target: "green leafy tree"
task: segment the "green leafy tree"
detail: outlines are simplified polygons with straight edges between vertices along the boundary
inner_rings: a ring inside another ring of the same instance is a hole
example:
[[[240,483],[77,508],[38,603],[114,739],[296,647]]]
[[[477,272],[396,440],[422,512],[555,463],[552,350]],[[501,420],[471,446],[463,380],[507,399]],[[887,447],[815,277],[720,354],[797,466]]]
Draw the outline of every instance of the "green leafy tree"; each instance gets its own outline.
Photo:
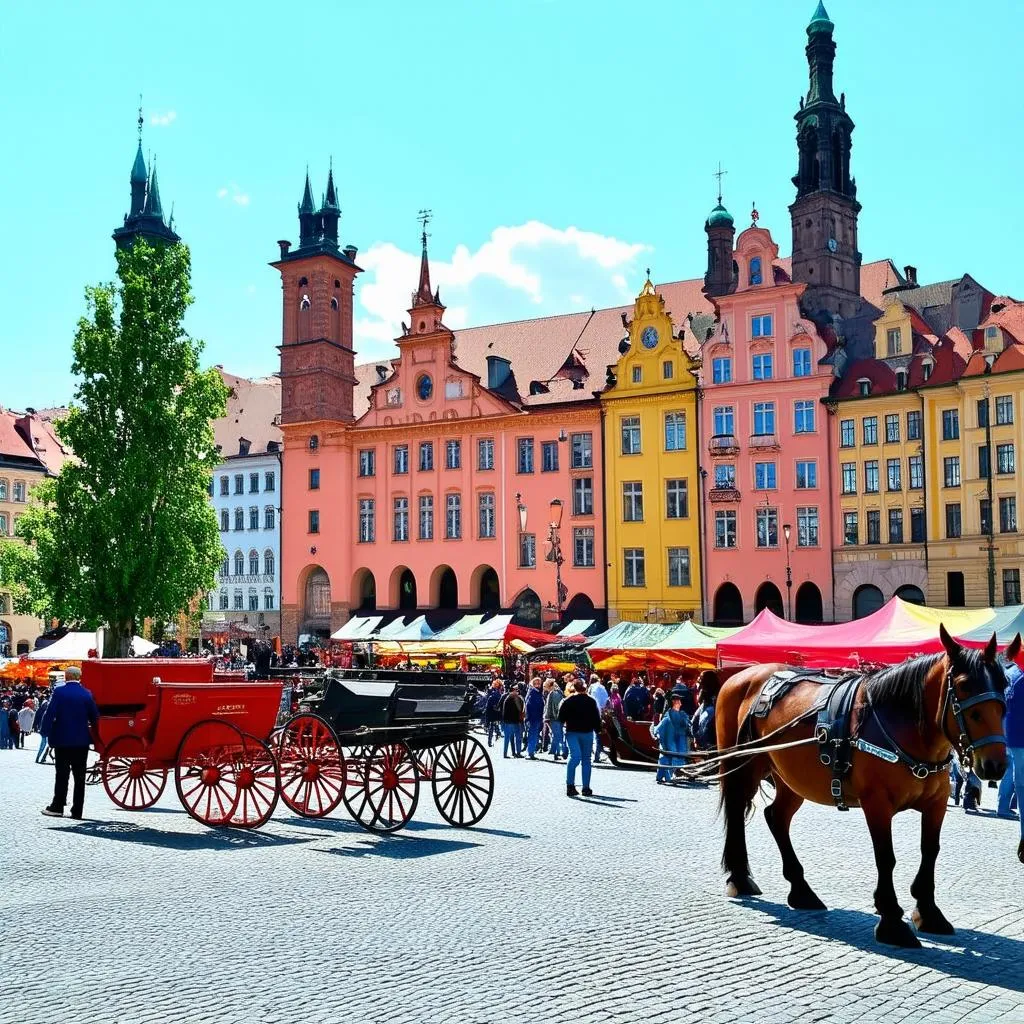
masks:
[[[118,282],[86,289],[87,313],[79,322],[74,343],[72,370],[80,378],[70,412],[56,429],[75,454],[52,483],[40,487],[38,516],[21,531],[35,554],[39,598],[61,619],[106,624],[105,656],[125,656],[143,619],[172,620],[202,592],[210,589],[223,556],[218,526],[206,493],[217,457],[211,421],[224,415],[227,392],[217,371],[200,369],[202,343],[187,336],[181,322],[191,301],[189,250],[182,244],[154,248],[138,237],[130,247],[117,250]]]
[[[53,618],[63,618],[40,574],[39,548],[52,547],[53,515],[49,504],[52,500],[54,480],[45,481],[32,490],[32,497],[40,502],[29,505],[17,520],[15,531],[18,540],[0,540],[0,588],[10,593],[15,614],[28,615],[48,621]]]

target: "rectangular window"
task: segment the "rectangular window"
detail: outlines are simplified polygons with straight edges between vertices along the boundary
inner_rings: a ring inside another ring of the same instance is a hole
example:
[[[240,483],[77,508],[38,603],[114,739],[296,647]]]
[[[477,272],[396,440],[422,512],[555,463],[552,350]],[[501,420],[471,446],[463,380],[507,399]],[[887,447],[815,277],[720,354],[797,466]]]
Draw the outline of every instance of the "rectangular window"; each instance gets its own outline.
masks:
[[[520,474],[532,474],[534,471],[534,442],[532,438],[519,438],[517,442],[517,472]]]
[[[728,436],[734,434],[734,408],[730,406],[728,407],[715,407],[713,411],[713,416],[714,432],[715,436]]]
[[[1013,408],[1013,400],[1012,396],[1000,396],[995,399],[996,425],[1008,425],[1014,423]]]
[[[478,509],[479,523],[479,535],[480,539],[494,538],[496,534],[495,494],[488,492],[479,495]]]
[[[524,533],[520,535],[520,559],[519,564],[521,568],[532,568],[536,567],[536,538],[534,533]]]
[[[686,450],[687,445],[686,432],[686,417],[684,412],[671,412],[664,415],[665,448],[666,452]]]
[[[816,460],[808,460],[796,462],[796,485],[797,489],[812,489],[817,488]]]
[[[239,495],[244,493],[244,474],[236,474],[234,477],[234,494]]]
[[[755,490],[774,490],[777,486],[776,464],[773,462],[760,462],[755,464]]]
[[[420,495],[419,500],[418,511],[419,533],[419,539],[423,541],[432,540],[434,535],[434,500],[432,495]]]
[[[850,546],[856,546],[859,542],[858,515],[857,511],[846,511],[843,513],[844,535],[844,544]]]
[[[944,486],[949,487],[953,487],[960,486],[960,460],[959,456],[950,456],[943,459],[944,475]]]
[[[868,445],[876,445],[878,442],[878,420],[877,416],[869,416],[862,419],[862,430],[863,444]]]
[[[244,528],[244,511],[240,508],[236,508],[234,511],[234,531],[242,531]]]
[[[901,460],[897,458],[887,460],[887,491],[899,491],[902,489],[901,476]]]
[[[249,473],[249,493],[259,493],[259,472]]]
[[[988,400],[984,398],[977,400],[976,404],[977,414],[977,424],[980,428],[988,426],[989,416],[989,411]]]
[[[226,496],[229,494],[229,480],[228,476],[220,476],[220,496]],[[2,496],[6,499],[6,494]]]
[[[309,470],[309,490],[318,490],[320,486],[320,471],[317,467]]]
[[[258,593],[252,592],[248,596],[248,609],[251,611],[259,611],[259,598]]]
[[[1003,601],[1004,605],[1015,605],[1021,603],[1020,568],[1004,568],[1002,572],[1003,594]]]
[[[233,596],[233,604],[234,610],[240,611],[244,609],[243,599],[243,595],[241,591],[236,591]]]
[[[573,531],[573,566],[578,567],[595,567],[595,531],[593,527],[575,527]]]
[[[910,513],[911,531],[911,543],[923,543],[925,539],[925,516],[923,508],[912,508]]]
[[[887,357],[892,357],[899,356],[902,352],[902,344],[901,339],[902,333],[900,328],[887,329]]]
[[[981,499],[979,503],[980,532],[986,536],[992,532],[992,515],[991,502],[987,499]]]
[[[642,383],[643,375],[643,370],[641,366],[633,366],[631,375],[632,383],[637,384]]]
[[[221,592],[219,600],[219,606],[220,610],[228,610],[229,606],[229,595],[225,592]]]
[[[909,411],[906,418],[907,422],[907,440],[920,440],[922,436],[922,415],[920,411]]]
[[[866,544],[881,544],[880,515],[880,510],[869,510],[866,514],[866,519],[867,533]]]
[[[778,511],[774,508],[762,508],[756,510],[756,540],[758,548],[778,547]]]
[[[359,500],[359,514],[358,537],[360,543],[371,543],[375,541],[375,499],[364,498]]]
[[[409,540],[409,501],[407,497],[394,497],[393,502],[393,538],[395,542],[404,542]]]
[[[446,495],[446,539],[461,539],[461,495],[455,493]]]
[[[220,512],[220,527],[221,531],[228,531],[230,528],[230,515],[228,509],[222,509]],[[3,532],[6,534],[6,528]]]
[[[815,431],[815,403],[812,401],[796,401],[794,404],[794,433],[810,433]]]
[[[578,477],[573,480],[572,490],[573,498],[573,515],[593,515],[593,482],[591,477]]]
[[[754,419],[754,435],[775,435],[775,402],[755,402],[753,407]]]
[[[856,494],[856,463],[849,462],[842,464],[842,494]]]
[[[923,489],[924,483],[924,475],[923,456],[919,455],[915,455],[908,458],[909,480],[909,485],[910,489],[915,490]]]
[[[688,494],[687,479],[668,479],[666,483],[666,517],[670,519],[683,519],[688,518]]]
[[[276,516],[276,511],[274,506],[267,506],[264,510],[264,530],[270,529],[271,530],[275,528]]]
[[[409,471],[409,448],[407,444],[403,444],[395,447],[393,453],[393,466],[395,475],[406,475]]]
[[[478,469],[482,471],[494,469],[494,439],[482,439],[478,441]]]
[[[719,357],[712,360],[712,378],[714,384],[722,384],[729,383],[733,380],[732,371],[732,359],[728,357]]]
[[[541,468],[542,472],[558,472],[558,441],[546,441],[541,443],[542,466]]]
[[[1013,443],[1005,443],[997,445],[997,473],[1002,474],[1011,474],[1015,473],[1015,447]]]
[[[864,492],[868,494],[879,492],[879,464],[877,460],[867,460],[864,464]]]
[[[674,376],[674,364],[672,360],[666,360],[662,362],[663,380],[671,380]]]
[[[588,469],[593,467],[593,450],[592,435],[589,431],[582,433],[575,433],[571,435],[571,469]]]
[[[855,447],[855,421],[852,419],[843,419],[840,423],[840,447]]]
[[[461,468],[461,441],[457,440],[448,440],[446,443],[446,468],[449,470],[457,470]],[[531,464],[532,462],[532,451],[531,453]]]
[[[645,587],[645,554],[643,548],[626,548],[624,552],[624,587]]]
[[[371,477],[375,476],[375,449],[364,449],[359,451],[359,477]]]
[[[809,376],[811,373],[811,350],[803,348],[793,349],[793,377],[800,377]]]
[[[308,513],[308,533],[313,534],[319,534],[319,510],[310,510]]]
[[[959,503],[948,503],[945,507],[946,533],[946,537],[955,539],[961,537],[961,507]]]
[[[773,377],[773,359],[771,354],[767,353],[753,355],[752,364],[752,375],[754,380],[771,380]]]
[[[885,439],[887,443],[895,443],[900,441],[900,419],[899,414],[887,414],[885,417]]]
[[[797,507],[797,547],[817,547],[819,543],[819,516],[817,507]]]
[[[249,530],[259,530],[259,508],[254,506],[249,508],[248,525]]]
[[[730,549],[737,547],[737,518],[735,510],[715,510],[715,548],[720,549]]]
[[[717,464],[715,468],[714,484],[715,488],[722,488],[735,489],[735,464]]]
[[[956,440],[960,437],[958,409],[951,409],[942,411],[942,440]]]
[[[264,593],[264,610],[273,610],[275,605],[275,601],[273,593]]]
[[[276,487],[275,472],[273,471],[267,471],[264,475],[264,492],[274,492]]]
[[[1000,532],[1005,533],[1012,533],[1017,531],[1016,503],[1016,498],[1012,496],[999,498]]]
[[[751,338],[767,337],[771,337],[773,333],[772,315],[759,315],[751,318]]]
[[[888,544],[899,544],[903,543],[903,510],[900,508],[891,508],[888,512]]]
[[[419,471],[431,471],[434,467],[434,451],[432,442],[421,442],[419,448]]]
[[[641,454],[641,446],[640,423],[639,417],[622,417],[621,424],[621,451],[623,455]]]
[[[634,522],[643,521],[643,486],[641,482],[625,482],[623,486],[623,522]]]
[[[690,557],[689,547],[669,547],[668,552],[668,586],[673,587],[687,587],[691,586]]]
[[[990,449],[986,444],[978,447],[978,455],[979,479],[987,479],[990,475],[991,466],[990,459]]]

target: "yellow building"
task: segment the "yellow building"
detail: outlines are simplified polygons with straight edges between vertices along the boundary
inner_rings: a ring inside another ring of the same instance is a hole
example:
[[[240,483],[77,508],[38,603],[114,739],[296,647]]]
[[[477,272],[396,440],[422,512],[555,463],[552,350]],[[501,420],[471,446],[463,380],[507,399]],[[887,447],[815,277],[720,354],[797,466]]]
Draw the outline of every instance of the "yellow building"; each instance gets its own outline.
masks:
[[[612,372],[615,378],[601,395],[604,434],[607,541],[607,584],[609,621],[676,622],[688,616],[702,619],[698,463],[696,362],[685,351],[662,299],[648,279],[636,300],[628,337],[620,345],[621,355]]]

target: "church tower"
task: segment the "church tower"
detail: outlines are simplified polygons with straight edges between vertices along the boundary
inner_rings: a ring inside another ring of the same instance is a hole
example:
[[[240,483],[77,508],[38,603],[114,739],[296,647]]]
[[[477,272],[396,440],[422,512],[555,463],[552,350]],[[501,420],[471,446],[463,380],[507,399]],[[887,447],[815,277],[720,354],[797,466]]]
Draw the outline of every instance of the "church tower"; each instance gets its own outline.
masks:
[[[860,272],[862,256],[858,248],[857,221],[861,207],[856,198],[856,183],[850,172],[850,153],[854,123],[845,110],[845,93],[837,101],[833,89],[833,67],[836,48],[833,38],[834,26],[820,1],[807,30],[808,40],[806,51],[809,69],[809,90],[794,118],[797,122],[798,172],[792,179],[798,194],[790,209],[792,220],[792,279],[808,285],[801,302],[806,316],[821,321],[825,314],[851,317],[860,305]]]
[[[136,237],[144,237],[150,245],[172,245],[181,240],[173,227],[173,218],[165,219],[160,197],[155,164],[148,173],[141,143],[143,122],[142,112],[140,107],[138,121],[138,141],[137,150],[130,177],[131,200],[129,212],[125,214],[122,225],[112,233],[118,249],[128,247]]]
[[[279,241],[280,258],[271,265],[281,273],[283,310],[280,376],[282,383],[281,425],[325,421],[353,423],[354,390],[357,382],[354,365],[353,328],[354,277],[361,271],[355,262],[356,246],[338,247],[339,207],[331,168],[326,195],[319,211],[314,206],[308,172],[298,209],[299,245],[293,250],[289,241]]]
[[[706,297],[711,298],[727,294],[735,290],[737,281],[737,274],[733,256],[735,230],[733,217],[722,204],[722,197],[719,193],[718,203],[709,215],[705,223],[705,230],[708,240],[708,258],[703,291]]]

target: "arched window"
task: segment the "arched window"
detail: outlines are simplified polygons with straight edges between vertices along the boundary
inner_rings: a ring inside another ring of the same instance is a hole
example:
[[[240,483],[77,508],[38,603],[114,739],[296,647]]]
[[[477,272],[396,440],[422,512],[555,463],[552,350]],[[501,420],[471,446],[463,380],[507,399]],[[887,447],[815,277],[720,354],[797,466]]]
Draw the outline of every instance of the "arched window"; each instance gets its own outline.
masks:
[[[234,572],[236,576],[244,575],[245,571],[244,558],[242,551],[238,550],[234,556]]]
[[[8,490],[9,484],[7,479],[0,479],[0,501],[4,501],[8,500]]]
[[[251,588],[248,592],[248,611],[259,611],[259,594],[255,588]]]
[[[258,575],[260,570],[260,561],[259,556],[256,550],[251,550],[249,554],[249,571],[250,575]]]
[[[305,311],[309,311],[311,304],[308,294],[304,294],[300,301],[300,310]]]
[[[761,257],[752,257],[749,263],[749,285],[759,285],[763,283],[762,270],[762,262]]]
[[[264,529],[274,529],[276,516],[274,506],[266,506],[264,510]]]
[[[339,305],[337,297],[332,297],[331,302],[331,309],[334,311],[338,311]]]
[[[224,559],[221,568],[220,574],[223,579],[230,575],[230,561],[229,556],[225,553]]]
[[[269,576],[273,576],[275,572],[275,559],[274,554],[271,550],[267,549],[264,554],[264,573]]]

